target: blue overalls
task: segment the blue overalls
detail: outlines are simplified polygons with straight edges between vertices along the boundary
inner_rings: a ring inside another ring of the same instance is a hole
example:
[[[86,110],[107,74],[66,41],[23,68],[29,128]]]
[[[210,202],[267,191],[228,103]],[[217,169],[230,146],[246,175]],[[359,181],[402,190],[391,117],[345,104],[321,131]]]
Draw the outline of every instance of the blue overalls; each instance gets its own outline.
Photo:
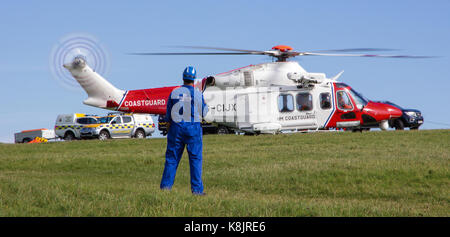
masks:
[[[174,89],[169,97],[167,104],[166,117],[166,121],[170,122],[170,126],[167,137],[167,145],[165,166],[160,186],[161,189],[171,189],[174,183],[177,168],[181,159],[185,147],[186,145],[189,158],[190,171],[191,181],[191,191],[195,194],[203,194],[202,171],[202,131],[201,122],[203,117],[209,111],[204,101],[202,93],[197,89],[191,86],[184,85]]]

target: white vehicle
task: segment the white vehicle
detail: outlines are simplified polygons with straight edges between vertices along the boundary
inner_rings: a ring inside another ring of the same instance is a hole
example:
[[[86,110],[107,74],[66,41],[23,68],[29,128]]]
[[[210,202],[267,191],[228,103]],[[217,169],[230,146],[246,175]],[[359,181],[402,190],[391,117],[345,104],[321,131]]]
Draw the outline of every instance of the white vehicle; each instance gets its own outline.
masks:
[[[99,118],[100,123],[96,124],[87,125],[80,130],[80,134],[82,138],[97,138],[101,140],[104,140],[112,138],[144,138],[151,135],[155,131],[155,126],[151,115],[147,114],[123,114],[119,115],[111,115],[104,117]]]
[[[42,128],[42,129],[25,130],[18,133],[15,133],[15,143],[27,143],[31,141],[37,137],[48,139],[53,139],[55,138],[55,134],[54,130],[50,130]]]
[[[72,114],[64,114],[58,115],[56,121],[54,129],[55,129],[56,136],[61,138],[65,140],[69,140],[80,139],[80,129],[89,124],[94,124],[98,123],[98,116],[90,116],[85,114],[77,113]]]

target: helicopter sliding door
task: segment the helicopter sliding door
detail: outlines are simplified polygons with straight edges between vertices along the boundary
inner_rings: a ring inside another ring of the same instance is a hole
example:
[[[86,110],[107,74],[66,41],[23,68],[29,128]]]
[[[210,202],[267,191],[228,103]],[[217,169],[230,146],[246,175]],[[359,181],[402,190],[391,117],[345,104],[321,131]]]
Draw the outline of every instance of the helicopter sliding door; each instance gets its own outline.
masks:
[[[316,101],[314,105],[316,109],[315,109],[317,117],[317,123],[320,129],[327,128],[327,126],[336,110],[335,105],[333,93],[333,88],[330,86],[326,87],[316,87],[315,90]]]
[[[303,127],[303,126],[307,128],[315,128],[317,127],[316,116],[316,108],[314,108],[313,97],[312,93],[308,92],[300,92],[296,94],[296,110],[299,115],[298,116],[298,126]]]
[[[245,93],[237,94],[236,97],[236,120],[238,128],[244,130],[254,130],[256,124],[270,124],[276,122],[276,116],[273,112],[276,106],[273,102],[273,94],[269,88],[264,88],[249,88],[244,90]]]

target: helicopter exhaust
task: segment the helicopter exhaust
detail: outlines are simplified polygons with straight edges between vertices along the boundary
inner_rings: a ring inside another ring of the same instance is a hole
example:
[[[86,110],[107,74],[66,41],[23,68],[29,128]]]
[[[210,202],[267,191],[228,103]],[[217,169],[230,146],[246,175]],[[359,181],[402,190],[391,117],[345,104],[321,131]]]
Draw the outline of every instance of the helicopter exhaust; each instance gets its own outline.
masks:
[[[108,108],[107,104],[113,102],[113,104],[117,104],[117,101],[121,100],[125,92],[125,91],[118,89],[97,73],[91,68],[87,64],[86,60],[83,56],[78,56],[74,58],[72,62],[63,65],[63,67],[67,69],[86,92],[88,94],[88,98],[82,102],[85,104],[96,107],[103,108]]]

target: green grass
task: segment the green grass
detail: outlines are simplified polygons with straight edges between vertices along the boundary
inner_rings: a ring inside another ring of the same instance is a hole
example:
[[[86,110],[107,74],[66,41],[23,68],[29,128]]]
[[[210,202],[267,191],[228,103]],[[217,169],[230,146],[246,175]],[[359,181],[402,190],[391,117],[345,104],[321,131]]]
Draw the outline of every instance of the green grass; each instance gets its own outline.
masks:
[[[210,135],[204,136],[204,157],[203,178],[207,196],[199,197],[191,195],[190,191],[188,158],[186,154],[181,161],[172,191],[160,191],[159,184],[163,170],[166,139],[91,141],[81,141],[40,144],[0,144],[0,216],[450,216],[450,130],[417,131],[352,133],[325,133],[246,136],[226,136]]]

